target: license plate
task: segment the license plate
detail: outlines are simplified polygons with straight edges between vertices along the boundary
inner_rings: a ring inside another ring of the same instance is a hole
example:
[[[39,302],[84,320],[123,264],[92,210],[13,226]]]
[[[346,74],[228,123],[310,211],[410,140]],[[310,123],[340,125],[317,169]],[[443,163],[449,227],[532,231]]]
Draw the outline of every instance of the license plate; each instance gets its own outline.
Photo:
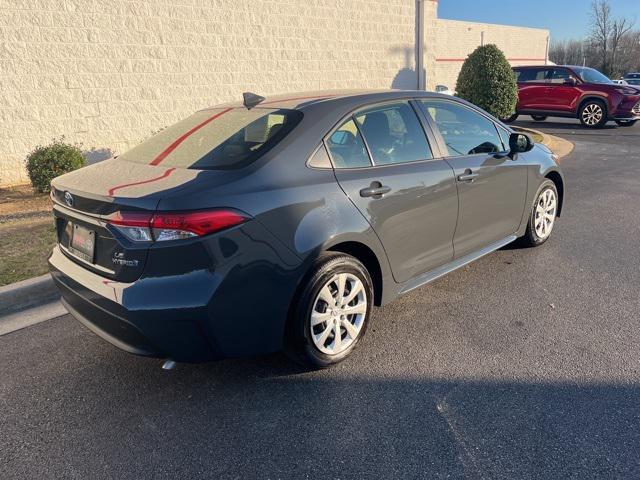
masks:
[[[93,263],[94,259],[95,241],[95,232],[77,224],[73,224],[71,239],[69,249],[70,253],[87,262]]]

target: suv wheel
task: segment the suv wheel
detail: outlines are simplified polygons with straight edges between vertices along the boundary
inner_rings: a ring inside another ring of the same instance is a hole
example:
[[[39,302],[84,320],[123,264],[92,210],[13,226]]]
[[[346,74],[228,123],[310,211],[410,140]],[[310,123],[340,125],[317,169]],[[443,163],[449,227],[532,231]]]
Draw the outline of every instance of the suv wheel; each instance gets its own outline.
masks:
[[[532,115],[533,120],[538,122],[545,121],[547,118],[547,116],[537,115]]]
[[[515,121],[519,116],[519,114],[517,113],[515,113],[509,117],[499,119],[504,123],[511,123]]]
[[[635,120],[626,120],[628,121],[622,120],[617,120],[616,123],[618,126],[623,127],[630,127],[636,124],[637,121]]]
[[[520,239],[520,243],[526,246],[534,247],[542,244],[547,241],[551,234],[554,226],[558,208],[558,195],[557,190],[552,180],[547,179],[541,185],[536,194],[534,203],[531,209],[528,223],[525,235]]]
[[[604,126],[607,121],[607,110],[604,102],[597,100],[589,100],[582,105],[579,112],[579,118],[582,124],[590,128],[599,128]]]
[[[364,265],[352,256],[336,253],[325,253],[319,257],[301,288],[288,323],[285,350],[290,357],[306,366],[318,368],[327,367],[340,362],[350,354],[365,333],[373,302],[373,291],[371,278]]]

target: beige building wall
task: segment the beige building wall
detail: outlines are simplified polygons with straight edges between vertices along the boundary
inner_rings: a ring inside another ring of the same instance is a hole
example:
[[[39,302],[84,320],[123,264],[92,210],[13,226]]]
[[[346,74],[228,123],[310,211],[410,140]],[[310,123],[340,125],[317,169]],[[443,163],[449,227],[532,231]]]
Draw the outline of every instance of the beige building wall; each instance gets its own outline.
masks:
[[[444,84],[454,90],[459,72],[464,61],[470,53],[482,44],[496,44],[504,53],[512,65],[533,65],[546,64],[549,30],[491,24],[438,19],[436,23],[436,54],[432,78],[433,84]]]
[[[90,161],[119,154],[160,129],[198,109],[221,102],[240,98],[243,91],[269,94],[333,88],[417,88],[416,63],[417,0],[179,0],[0,0],[0,186],[27,182],[23,159],[34,148],[62,135],[70,142],[81,143]],[[484,43],[497,43],[514,63],[544,63],[548,31],[437,19],[437,0],[421,0],[424,10],[423,63],[428,90],[442,82],[454,88],[459,69],[467,55],[480,43],[484,31]]]
[[[239,98],[244,90],[264,94],[338,88],[416,88],[415,56],[416,0],[180,0],[0,0],[0,186],[27,181],[23,165],[26,154],[35,147],[63,134],[70,142],[81,142],[89,157],[98,159],[123,152],[157,130],[202,107]],[[426,35],[435,35],[436,1],[425,0]]]

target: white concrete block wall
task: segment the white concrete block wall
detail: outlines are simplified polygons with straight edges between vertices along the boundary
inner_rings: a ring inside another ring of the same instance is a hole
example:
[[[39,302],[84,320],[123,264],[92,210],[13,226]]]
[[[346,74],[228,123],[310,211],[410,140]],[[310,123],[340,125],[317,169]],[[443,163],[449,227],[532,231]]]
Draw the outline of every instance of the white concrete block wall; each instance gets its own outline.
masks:
[[[433,77],[435,84],[445,84],[454,90],[461,66],[469,54],[484,42],[484,44],[496,44],[504,53],[512,65],[534,65],[545,64],[549,34],[549,30],[480,23],[438,19],[436,23],[436,55],[434,64]]]
[[[30,150],[61,135],[90,152],[90,157],[99,159],[123,152],[161,128],[203,107],[238,98],[244,90],[265,94],[337,88],[416,88],[415,58],[416,0],[0,0],[0,186],[26,182],[24,159]],[[437,0],[424,0],[424,64],[428,89],[442,82],[454,87],[461,62],[479,43],[479,30],[485,30],[485,42],[495,42],[513,58],[543,58],[548,31],[437,20]]]
[[[202,107],[238,98],[244,90],[265,94],[316,89],[414,87],[411,71],[415,72],[415,0],[4,0],[0,0],[0,186],[27,181],[23,165],[26,154],[33,148],[61,135],[102,157],[121,152],[158,130]],[[434,33],[436,2],[426,1],[425,23]]]

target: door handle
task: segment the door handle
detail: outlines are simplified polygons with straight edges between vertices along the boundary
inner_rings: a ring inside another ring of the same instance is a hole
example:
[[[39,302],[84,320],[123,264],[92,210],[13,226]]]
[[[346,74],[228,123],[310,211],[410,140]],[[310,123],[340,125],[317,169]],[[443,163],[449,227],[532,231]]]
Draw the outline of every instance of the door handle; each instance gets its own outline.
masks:
[[[466,169],[464,173],[465,174],[458,175],[457,179],[461,182],[468,182],[470,183],[474,181],[479,175],[478,173],[473,173],[470,169]]]
[[[383,185],[379,182],[372,182],[370,186],[366,188],[361,189],[359,193],[361,197],[370,197],[379,198],[391,191],[391,188]]]

